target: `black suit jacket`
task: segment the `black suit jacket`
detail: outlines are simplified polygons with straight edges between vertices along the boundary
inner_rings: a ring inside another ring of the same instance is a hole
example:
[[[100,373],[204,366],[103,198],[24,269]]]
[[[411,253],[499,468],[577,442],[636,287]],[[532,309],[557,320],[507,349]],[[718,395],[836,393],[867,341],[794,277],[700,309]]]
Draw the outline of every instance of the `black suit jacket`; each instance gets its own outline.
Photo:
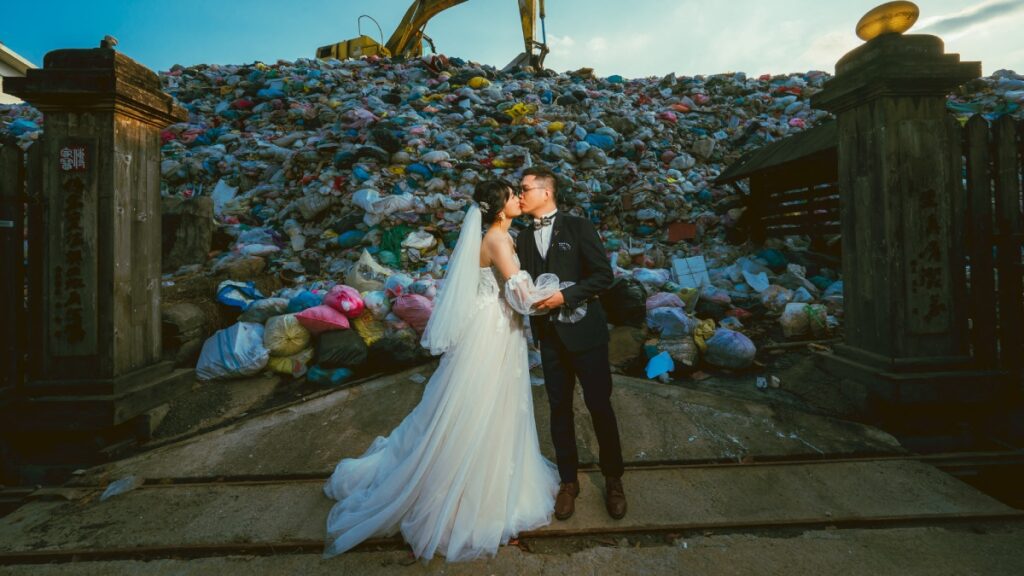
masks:
[[[541,341],[554,329],[567,348],[574,352],[583,351],[608,342],[609,338],[606,315],[597,296],[611,285],[614,278],[612,270],[599,236],[590,221],[558,211],[554,221],[551,239],[546,258],[542,258],[537,248],[533,226],[529,226],[518,235],[517,252],[522,269],[526,270],[535,279],[542,273],[549,272],[557,275],[561,282],[570,281],[576,284],[563,290],[565,306],[572,309],[587,301],[587,313],[583,319],[573,324],[552,321],[553,312],[546,316],[532,316],[531,323],[534,337]]]

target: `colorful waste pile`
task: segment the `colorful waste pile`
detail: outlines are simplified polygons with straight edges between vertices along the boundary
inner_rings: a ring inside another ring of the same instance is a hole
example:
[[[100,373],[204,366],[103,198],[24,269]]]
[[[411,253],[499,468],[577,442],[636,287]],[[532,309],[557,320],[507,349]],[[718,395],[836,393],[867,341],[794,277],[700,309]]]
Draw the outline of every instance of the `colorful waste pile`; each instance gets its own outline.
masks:
[[[161,75],[165,88],[190,112],[190,120],[163,130],[162,195],[182,203],[209,196],[220,233],[231,240],[198,268],[220,279],[217,301],[240,312],[239,322],[211,336],[199,356],[199,375],[208,379],[246,375],[266,369],[327,384],[339,384],[368,367],[412,365],[428,357],[418,344],[475,183],[496,176],[516,182],[522,168],[543,163],[559,174],[562,209],[591,219],[600,231],[618,280],[602,298],[613,325],[611,355],[616,370],[664,379],[708,366],[738,371],[754,364],[758,341],[786,338],[821,339],[835,333],[842,317],[842,281],[836,269],[807,253],[808,238],[793,237],[756,247],[746,241],[743,224],[746,185],[715,186],[714,179],[744,152],[817,125],[830,116],[810,107],[810,98],[831,76],[823,72],[754,77],[740,73],[698,77],[596,78],[587,72],[510,74],[456,58],[432,56],[400,63],[378,58],[343,61],[302,60],[272,64],[178,66]],[[961,120],[977,112],[991,120],[1005,114],[1021,117],[1024,77],[1002,70],[950,96],[947,108]],[[29,106],[0,106],[3,129],[26,148],[39,136],[44,119]],[[274,294],[261,294],[239,271],[280,276],[288,286]],[[197,270],[193,266],[164,275],[167,283]]]

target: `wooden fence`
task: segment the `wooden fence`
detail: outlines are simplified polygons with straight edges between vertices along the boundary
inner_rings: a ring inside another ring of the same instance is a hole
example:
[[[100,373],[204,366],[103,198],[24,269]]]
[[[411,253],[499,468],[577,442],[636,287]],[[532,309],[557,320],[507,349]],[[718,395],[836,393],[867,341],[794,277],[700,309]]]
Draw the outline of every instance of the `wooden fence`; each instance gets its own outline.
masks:
[[[835,182],[826,182],[805,187],[766,194],[760,215],[760,225],[767,237],[782,237],[790,235],[806,235],[814,237],[840,234],[840,212],[839,191]]]
[[[990,124],[981,115],[974,115],[963,129],[964,154],[966,173],[966,250],[972,355],[981,366],[1018,372],[1024,364],[1024,300],[1022,253],[1024,242],[1021,157],[1024,152],[1024,122],[1005,116]]]
[[[12,139],[0,142],[0,259],[3,269],[0,279],[0,408],[11,403],[24,384],[31,357],[30,353],[39,331],[33,331],[33,319],[28,310],[39,310],[39,300],[29,286],[39,286],[41,279],[41,261],[38,257],[44,240],[40,237],[42,209],[37,193],[40,175],[39,146],[34,146],[25,154]]]
[[[957,308],[967,311],[972,356],[979,368],[1005,370],[1018,374],[1024,366],[1024,299],[1022,253],[1024,234],[1022,226],[1022,169],[1024,165],[1024,122],[1005,116],[991,123],[981,115],[973,115],[961,129],[963,165],[966,169],[964,195],[956,200],[964,225],[956,228],[963,231],[962,237],[948,239],[963,248],[967,285],[958,290],[958,297],[968,298]],[[834,135],[822,129],[820,137],[804,137],[811,145],[794,140],[793,145],[781,140],[752,159],[782,157],[786,162],[753,169],[739,165],[729,178],[750,177],[750,203],[757,238],[806,235],[819,242],[825,234],[839,234],[840,210]],[[825,137],[833,139],[831,143],[821,142]]]

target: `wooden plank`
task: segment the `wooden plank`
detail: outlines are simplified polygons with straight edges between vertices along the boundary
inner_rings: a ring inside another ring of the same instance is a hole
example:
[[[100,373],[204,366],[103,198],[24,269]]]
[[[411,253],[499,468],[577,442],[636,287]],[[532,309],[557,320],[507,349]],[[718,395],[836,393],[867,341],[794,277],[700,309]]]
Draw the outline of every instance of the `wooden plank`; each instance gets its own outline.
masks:
[[[997,233],[1001,237],[998,244],[999,330],[1002,366],[1012,370],[1020,369],[1023,364],[1022,353],[1024,311],[1022,299],[1022,279],[1019,271],[1020,259],[1020,244],[1008,236],[1021,232],[1020,188],[1018,154],[1016,138],[1017,127],[1011,117],[1005,116],[994,122],[993,129],[995,198]]]
[[[950,229],[950,271],[953,311],[951,330],[954,340],[953,347],[957,354],[970,356],[970,337],[968,313],[969,307],[967,271],[967,249],[968,223],[963,216],[968,213],[966,189],[961,176],[964,172],[964,154],[963,139],[965,131],[956,119],[950,116],[946,121],[949,134],[946,151],[952,171],[950,175],[951,196],[949,209]]]
[[[761,216],[764,218],[774,216],[795,214],[798,213],[825,213],[839,215],[840,209],[839,199],[829,199],[819,202],[802,203],[768,207]]]
[[[836,182],[838,178],[838,157],[835,147],[804,158],[798,163],[766,169],[758,174],[765,179],[765,191],[774,192],[807,187],[823,183]]]
[[[130,269],[130,291],[128,295],[130,310],[130,325],[129,354],[126,362],[125,373],[143,366],[145,361],[146,337],[147,328],[146,321],[147,292],[146,283],[149,270],[149,242],[146,236],[149,216],[148,196],[143,183],[146,157],[142,148],[144,131],[140,122],[132,118],[121,118],[117,120],[121,125],[120,135],[121,141],[116,144],[126,155],[128,162],[123,168],[128,172],[122,176],[129,187],[128,193],[132,200],[130,227],[131,245],[129,246],[131,262]]]
[[[807,204],[819,204],[831,202],[839,203],[839,193],[834,190],[820,192],[816,191],[805,191],[797,195],[792,195],[782,199],[774,198],[767,199],[768,204],[772,206],[785,206],[789,207]]]
[[[0,148],[0,261],[5,262],[6,273],[0,277],[0,314],[5,320],[0,323],[0,389],[7,392],[20,388],[24,380],[23,376],[24,330],[25,325],[24,298],[23,234],[24,230],[23,207],[24,172],[22,160],[23,155],[13,138],[3,142]],[[5,402],[0,398],[0,406]],[[6,393],[3,398],[10,399]]]
[[[100,350],[98,370],[92,377],[111,378],[120,374],[115,367],[115,359],[119,349],[119,335],[116,331],[115,303],[117,290],[115,279],[117,264],[114,259],[115,255],[113,239],[117,231],[116,213],[120,208],[113,177],[115,164],[113,151],[114,125],[111,115],[103,115],[103,122],[97,122],[96,131],[97,137],[104,145],[104,153],[101,159],[101,169],[104,176],[98,201],[98,209],[103,224],[100,238],[99,267],[100,283],[105,289],[107,297],[101,299],[98,308],[100,331],[103,336],[103,345]]]
[[[765,230],[761,218],[765,213],[768,206],[768,196],[764,179],[762,175],[758,174],[751,175],[749,183],[750,189],[750,197],[748,204],[750,211],[749,217],[751,218],[751,238],[755,243],[759,244],[763,243],[766,238]]]
[[[995,366],[997,346],[996,331],[996,308],[992,242],[992,206],[991,177],[989,165],[989,130],[987,121],[980,115],[973,115],[966,125],[966,143],[968,211],[970,275],[969,315],[972,320],[971,341],[974,358],[980,366],[990,368]]]
[[[834,181],[830,182],[826,181],[808,186],[778,191],[770,193],[769,197],[775,199],[783,199],[794,196],[805,197],[809,194],[813,196],[818,195],[839,195],[839,190],[838,185]]]
[[[838,211],[820,212],[821,213],[810,212],[796,213],[784,215],[774,215],[763,218],[764,226],[769,227],[792,224],[795,225],[806,225],[810,226],[819,225],[823,225],[830,222],[834,222],[838,224],[840,220]]]
[[[162,269],[162,228],[160,186],[161,141],[159,131],[148,127],[143,160],[146,177],[145,188],[148,199],[148,220],[147,225],[149,244],[148,270],[146,289],[147,314],[145,319],[148,329],[145,363],[149,364],[161,360],[162,352],[161,281]]]
[[[117,126],[111,144],[111,153],[113,165],[112,180],[114,210],[111,215],[112,225],[110,241],[111,259],[113,263],[113,289],[111,301],[113,320],[113,376],[121,376],[130,370],[134,336],[131,310],[132,266],[132,225],[135,203],[132,193],[133,188],[128,180],[126,165],[132,159],[124,157],[127,152],[120,145],[118,132],[124,128]],[[115,124],[121,122],[115,119]]]
[[[824,225],[805,225],[787,226],[767,227],[766,230],[767,235],[774,237],[793,235],[833,234],[838,234],[842,232],[841,223],[831,223]]]

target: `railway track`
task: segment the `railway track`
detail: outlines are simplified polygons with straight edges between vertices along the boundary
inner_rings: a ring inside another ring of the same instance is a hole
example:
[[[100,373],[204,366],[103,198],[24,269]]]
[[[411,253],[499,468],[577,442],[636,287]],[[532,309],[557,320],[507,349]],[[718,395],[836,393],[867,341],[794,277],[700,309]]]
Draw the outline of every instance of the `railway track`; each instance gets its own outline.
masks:
[[[692,535],[743,533],[771,534],[825,529],[886,528],[913,526],[944,526],[998,523],[1024,526],[1024,510],[1008,507],[967,507],[955,510],[923,510],[866,514],[829,512],[823,508],[821,513],[756,517],[745,516],[693,519],[669,517],[623,525],[607,521],[578,525],[556,522],[545,528],[520,534],[517,544],[527,549],[534,543],[555,539],[607,540],[624,537],[685,537]],[[828,456],[755,461],[653,462],[627,466],[627,476],[636,477],[635,483],[646,477],[672,478],[712,474],[718,483],[727,485],[736,473],[766,475],[801,472],[813,473],[817,469],[848,467],[869,470],[874,466],[916,466],[922,464],[955,477],[967,477],[995,469],[1006,469],[1018,474],[1024,469],[1024,450],[1007,450],[996,452],[965,452],[929,455],[895,455]],[[319,554],[324,546],[320,538],[280,537],[265,541],[213,542],[174,542],[129,546],[70,546],[57,549],[11,550],[0,552],[0,565],[40,564],[91,561],[177,559],[244,555]],[[251,491],[265,489],[317,492],[326,475],[245,476],[198,478],[149,478],[133,492],[151,499],[173,491],[236,490]],[[37,490],[24,496],[28,502],[66,501],[87,502],[94,501],[103,485]],[[400,537],[369,539],[353,552],[405,549]],[[600,476],[594,466],[584,466],[580,475]],[[633,490],[634,498],[644,493]]]

